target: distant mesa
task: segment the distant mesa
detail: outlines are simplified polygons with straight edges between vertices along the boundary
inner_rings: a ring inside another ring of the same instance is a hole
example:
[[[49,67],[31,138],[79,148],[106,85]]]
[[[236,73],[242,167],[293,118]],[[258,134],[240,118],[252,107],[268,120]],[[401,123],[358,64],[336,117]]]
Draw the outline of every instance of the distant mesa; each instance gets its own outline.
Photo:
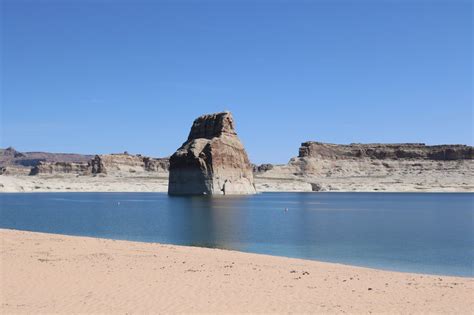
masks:
[[[299,158],[309,157],[325,159],[348,159],[359,158],[382,159],[413,159],[436,160],[454,160],[473,159],[474,151],[472,146],[462,145],[438,145],[428,146],[422,143],[380,144],[382,143],[366,144],[355,143],[348,145],[344,145],[323,143],[319,142],[310,141],[302,143],[299,152]]]
[[[64,160],[63,156],[59,156],[57,161],[51,161],[51,157],[47,155],[49,153],[41,153],[48,158],[46,159],[30,161],[32,166],[29,175],[43,175],[66,174],[87,175],[98,176],[102,177],[108,175],[118,176],[135,174],[138,176],[153,173],[159,176],[167,176],[169,165],[169,158],[152,158],[138,154],[132,155],[128,153],[87,156],[89,159],[77,159],[73,162]],[[2,173],[13,174],[24,173],[23,169],[26,171],[23,166],[24,160],[10,161],[7,169],[0,170],[0,176]],[[3,166],[0,162],[0,167]]]
[[[187,140],[170,158],[168,194],[173,195],[187,195],[256,194],[252,168],[245,150],[237,135],[233,118],[229,111],[201,116],[194,121]]]
[[[449,161],[468,161],[473,159],[474,151],[472,146],[458,144],[452,145],[434,145],[430,146],[423,143],[396,143],[392,144],[374,143],[365,144],[355,143],[346,145],[325,143],[313,141],[309,141],[301,144],[298,156],[290,160],[289,165],[296,168],[298,174],[308,176],[312,176],[316,175],[329,177],[334,176],[349,176],[348,173],[357,176],[364,174],[368,175],[370,165],[377,165],[377,160],[382,167],[378,169],[390,168],[392,172],[404,172],[408,161],[424,162],[426,167],[430,169],[429,162],[435,161],[444,165],[448,165]],[[335,163],[340,164],[337,168]]]

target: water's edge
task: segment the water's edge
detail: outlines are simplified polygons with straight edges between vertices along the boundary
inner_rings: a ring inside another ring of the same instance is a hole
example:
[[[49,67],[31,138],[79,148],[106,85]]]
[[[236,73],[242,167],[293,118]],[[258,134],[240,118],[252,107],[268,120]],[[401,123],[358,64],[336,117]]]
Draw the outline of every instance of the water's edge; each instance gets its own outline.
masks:
[[[381,270],[422,274],[473,277],[474,240],[472,223],[474,194],[466,193],[391,193],[387,192],[367,193],[351,192],[265,193],[256,195],[223,196],[170,197],[165,193],[145,193],[36,192],[0,194],[0,228],[72,236],[219,249],[348,265]]]
[[[376,268],[359,265],[347,264],[338,262],[312,259],[307,259],[289,256],[279,255],[272,255],[255,252],[242,251],[229,249],[194,246],[189,246],[170,243],[164,243],[140,241],[134,241],[126,239],[108,238],[68,234],[50,233],[40,232],[28,230],[23,230],[0,228],[0,230],[26,232],[38,234],[42,234],[56,236],[61,236],[77,238],[82,238],[98,240],[110,240],[128,243],[137,243],[154,244],[164,246],[171,246],[183,248],[196,248],[209,249],[223,251],[235,252],[245,254],[291,259],[311,262],[315,262],[349,267],[353,267],[365,269],[395,273],[429,276],[445,276],[445,277],[474,279],[474,276],[468,276],[450,275],[431,273],[409,272],[395,270],[382,268]]]

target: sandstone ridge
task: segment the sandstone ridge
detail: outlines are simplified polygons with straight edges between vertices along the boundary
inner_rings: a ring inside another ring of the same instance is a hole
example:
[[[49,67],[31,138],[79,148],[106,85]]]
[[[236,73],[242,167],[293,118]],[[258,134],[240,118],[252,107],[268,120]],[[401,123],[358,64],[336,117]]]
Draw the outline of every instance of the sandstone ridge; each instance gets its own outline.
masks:
[[[167,175],[169,166],[169,158],[151,158],[138,155],[125,154],[116,154],[96,155],[86,163],[62,162],[45,162],[41,161],[31,169],[29,175],[54,174],[66,174],[89,175],[99,175],[103,176],[108,174],[120,176],[138,175],[146,173],[159,173],[163,175]]]
[[[290,160],[288,164],[255,167],[255,178],[257,182],[259,191],[289,190],[304,191],[474,191],[474,170],[473,147],[465,145],[436,145],[430,146],[420,143],[380,144],[361,144],[357,143],[346,145],[331,144],[313,141],[309,141],[301,144],[298,155]]]
[[[298,157],[302,158],[306,157],[310,157],[326,159],[349,159],[360,158],[383,159],[415,159],[438,160],[454,160],[473,159],[474,153],[473,147],[465,145],[440,145],[428,146],[423,143],[380,144],[363,144],[355,143],[348,145],[343,145],[309,141],[301,144]]]

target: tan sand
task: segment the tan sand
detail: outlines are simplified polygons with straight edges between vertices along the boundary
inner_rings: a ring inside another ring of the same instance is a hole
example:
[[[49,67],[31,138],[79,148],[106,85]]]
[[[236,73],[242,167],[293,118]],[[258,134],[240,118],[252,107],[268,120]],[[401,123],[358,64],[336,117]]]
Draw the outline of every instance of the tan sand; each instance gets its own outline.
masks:
[[[0,230],[1,240],[1,278],[0,313],[73,313],[202,312],[249,312],[282,313],[291,312],[332,313],[337,312],[360,313],[474,313],[474,279],[442,276],[433,276],[392,272],[334,264],[213,249],[119,241],[8,230]]]

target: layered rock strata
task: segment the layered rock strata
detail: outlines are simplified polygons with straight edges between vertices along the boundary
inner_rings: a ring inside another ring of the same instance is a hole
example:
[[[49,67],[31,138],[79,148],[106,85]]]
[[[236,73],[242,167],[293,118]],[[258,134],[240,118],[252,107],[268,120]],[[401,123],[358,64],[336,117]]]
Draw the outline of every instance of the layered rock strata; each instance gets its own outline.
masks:
[[[462,145],[440,145],[428,146],[423,143],[382,144],[357,144],[343,145],[323,143],[319,142],[310,141],[302,143],[299,152],[299,158],[310,157],[328,159],[349,159],[360,158],[383,159],[406,159],[445,160],[454,160],[473,159],[474,155],[474,151],[472,146]]]
[[[89,172],[89,165],[86,163],[81,163],[59,162],[52,163],[50,162],[43,162],[41,161],[35,166],[30,171],[29,175],[50,174],[83,174]]]
[[[155,159],[153,158],[145,157],[143,158],[144,168],[145,170],[151,172],[160,172],[167,173],[169,169],[169,159],[167,158],[159,158]]]
[[[251,165],[246,152],[236,133],[233,117],[229,111],[201,116],[194,121],[187,140],[170,158],[169,181],[168,193],[172,195],[201,195],[206,194],[210,195],[221,194],[252,194],[256,193]]]

